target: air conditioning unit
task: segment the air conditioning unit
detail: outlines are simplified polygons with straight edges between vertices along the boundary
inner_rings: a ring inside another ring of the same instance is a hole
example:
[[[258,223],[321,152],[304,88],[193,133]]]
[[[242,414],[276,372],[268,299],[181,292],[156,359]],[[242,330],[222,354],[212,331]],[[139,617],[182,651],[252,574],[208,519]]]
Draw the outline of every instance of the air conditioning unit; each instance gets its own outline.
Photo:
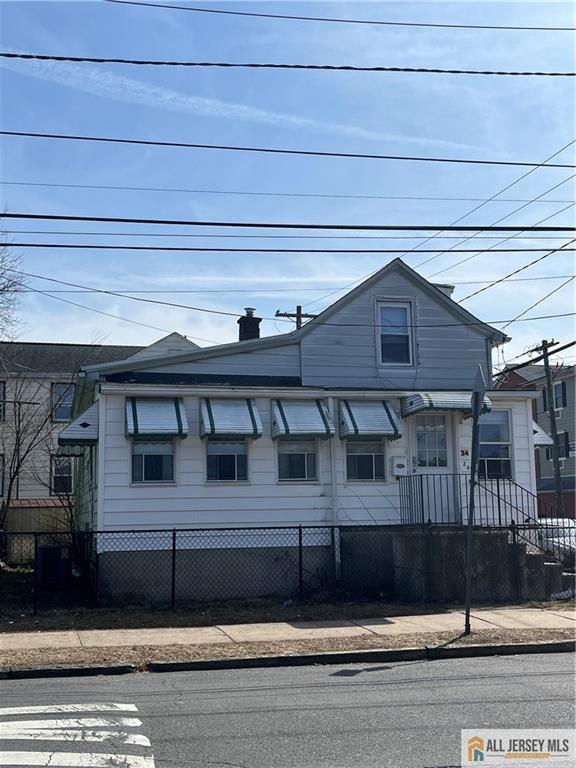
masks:
[[[66,545],[45,545],[38,547],[36,567],[37,571],[36,578],[39,589],[47,591],[56,591],[70,586],[71,566],[71,557],[70,546]]]

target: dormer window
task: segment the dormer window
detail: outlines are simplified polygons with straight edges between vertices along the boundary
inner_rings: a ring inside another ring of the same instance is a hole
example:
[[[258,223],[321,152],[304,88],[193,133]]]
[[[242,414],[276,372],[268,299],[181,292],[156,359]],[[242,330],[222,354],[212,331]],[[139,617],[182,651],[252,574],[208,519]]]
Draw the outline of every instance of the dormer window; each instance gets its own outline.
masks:
[[[379,330],[379,361],[381,365],[413,365],[412,320],[412,311],[410,303],[404,302],[378,302],[377,306]]]

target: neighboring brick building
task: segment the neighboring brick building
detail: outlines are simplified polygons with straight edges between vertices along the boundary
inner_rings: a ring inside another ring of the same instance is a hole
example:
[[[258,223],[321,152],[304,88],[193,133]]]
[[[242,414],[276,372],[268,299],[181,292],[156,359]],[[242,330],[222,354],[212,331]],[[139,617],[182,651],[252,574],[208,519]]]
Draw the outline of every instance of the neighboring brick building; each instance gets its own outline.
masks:
[[[575,389],[576,365],[555,365],[551,364],[552,373],[562,481],[564,516],[575,518],[576,466],[576,414],[575,409],[576,393]],[[544,366],[535,364],[513,371],[504,371],[498,375],[496,384],[497,388],[537,390],[541,395],[533,402],[533,413],[535,421],[547,434],[551,433],[546,390]],[[551,449],[543,446],[536,449],[536,464],[538,492],[542,500],[553,506],[555,505],[554,474]]]

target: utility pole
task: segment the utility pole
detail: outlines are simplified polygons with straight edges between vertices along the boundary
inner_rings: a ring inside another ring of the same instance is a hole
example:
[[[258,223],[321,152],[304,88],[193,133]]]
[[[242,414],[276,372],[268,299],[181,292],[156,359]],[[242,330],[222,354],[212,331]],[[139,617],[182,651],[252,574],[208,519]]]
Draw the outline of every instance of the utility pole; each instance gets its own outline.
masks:
[[[302,313],[302,305],[296,305],[296,313],[284,312],[276,311],[275,316],[276,317],[288,318],[296,320],[296,328],[299,329],[302,327],[302,319],[313,319],[318,316],[315,314]]]
[[[559,519],[563,517],[563,506],[562,483],[560,464],[557,426],[556,421],[554,390],[549,361],[549,347],[556,346],[559,342],[543,340],[540,346],[533,351],[541,352],[544,364],[546,383],[546,394],[547,406],[550,422],[551,436],[553,441],[552,454],[556,502],[556,515]]]

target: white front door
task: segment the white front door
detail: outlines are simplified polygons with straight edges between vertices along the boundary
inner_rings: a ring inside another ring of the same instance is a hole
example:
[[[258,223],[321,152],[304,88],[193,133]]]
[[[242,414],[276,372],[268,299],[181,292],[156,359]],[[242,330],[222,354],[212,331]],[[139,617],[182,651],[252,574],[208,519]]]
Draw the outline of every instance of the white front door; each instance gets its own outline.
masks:
[[[413,473],[423,477],[418,484],[420,496],[419,502],[425,522],[429,519],[433,522],[455,522],[458,515],[455,500],[455,483],[457,479],[454,475],[452,434],[452,418],[451,414],[429,413],[413,417],[412,450],[412,463]]]

